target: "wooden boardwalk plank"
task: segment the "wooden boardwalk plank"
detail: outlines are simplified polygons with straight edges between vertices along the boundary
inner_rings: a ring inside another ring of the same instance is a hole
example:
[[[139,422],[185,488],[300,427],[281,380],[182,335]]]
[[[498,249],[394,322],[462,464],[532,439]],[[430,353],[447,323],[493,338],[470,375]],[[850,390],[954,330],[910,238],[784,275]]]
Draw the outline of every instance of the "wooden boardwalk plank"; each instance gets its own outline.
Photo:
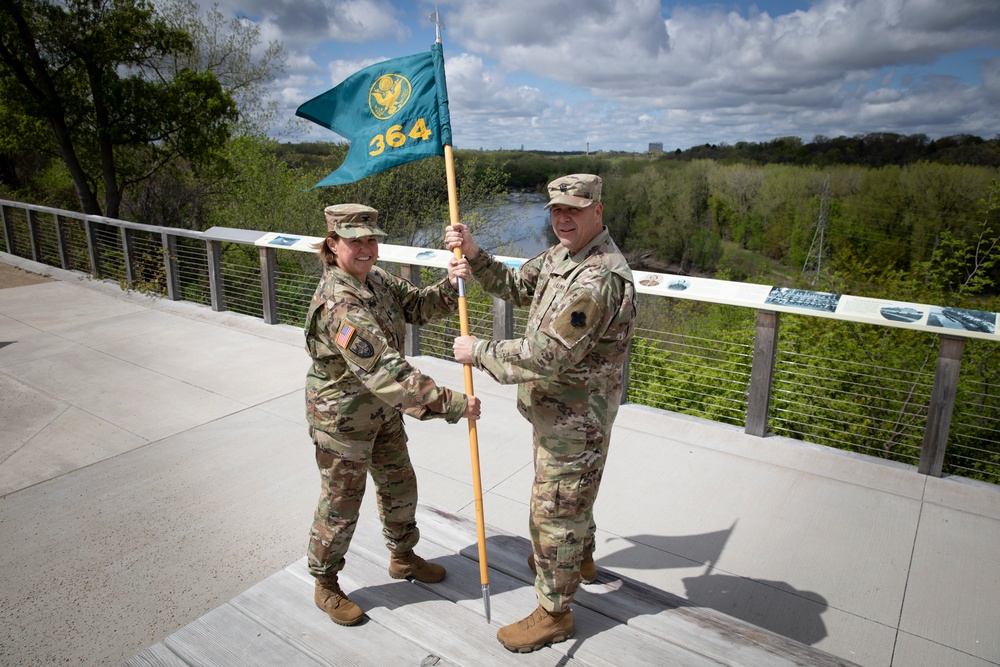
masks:
[[[122,667],[190,667],[188,663],[183,660],[167,648],[163,642],[152,646],[126,661],[122,663]]]
[[[466,592],[479,592],[478,568],[474,580],[471,574],[474,564],[467,564],[465,572],[455,564],[468,561],[452,553],[451,560],[427,552],[427,556],[448,567],[448,575],[444,582],[430,585],[402,580],[391,580],[387,572],[388,552],[381,546],[384,557],[372,558],[369,551],[361,545],[357,532],[351,548],[352,557],[339,578],[350,598],[360,605],[371,620],[413,642],[426,644],[429,652],[457,665],[477,666],[486,664],[504,667],[553,665],[562,660],[567,667],[577,664],[549,648],[523,657],[513,654],[502,647],[495,638],[497,626],[487,624],[483,616],[481,598],[464,600],[464,605],[446,597],[446,588],[456,587]],[[302,560],[298,563],[300,576],[311,579]],[[478,601],[478,610],[468,605]]]
[[[165,639],[164,644],[187,663],[201,667],[230,667],[237,665],[244,667],[271,667],[275,665],[286,667],[321,667],[323,663],[304,653],[286,642],[267,627],[242,613],[228,603],[213,610]]]
[[[769,667],[790,667],[806,664],[816,667],[857,667],[853,663],[711,609],[693,606],[682,599],[599,568],[596,584],[581,586],[575,600],[576,607],[585,607],[637,629],[725,664],[740,665],[765,665]],[[418,523],[430,538],[478,563],[475,521],[428,506],[418,508]],[[525,561],[531,549],[529,540],[492,529],[487,529],[487,557],[490,568],[532,584],[533,576]]]
[[[517,621],[535,609],[537,601],[531,584],[497,571],[490,572],[491,603],[493,623],[487,627],[483,616],[479,567],[474,560],[459,556],[451,546],[442,546],[436,542],[438,526],[427,526],[417,550],[425,558],[436,561],[448,568],[448,575],[443,582],[428,586],[434,593],[474,612],[479,621],[469,629],[477,636],[469,658],[451,658],[462,664],[477,665],[473,659],[478,655],[482,661],[487,651],[496,660],[507,659],[502,664],[513,658],[512,664],[524,665],[526,656],[510,653],[499,644],[495,635],[500,626]],[[578,607],[573,611],[577,629],[574,639],[544,649],[561,654],[563,665],[570,659],[589,666],[650,665],[670,665],[680,667],[716,667],[719,662],[631,628],[615,620],[585,607]],[[359,527],[351,546],[352,551],[363,556],[366,563],[385,571],[389,557],[379,530]],[[546,664],[552,664],[552,658],[538,656]],[[344,574],[354,566],[349,563]]]
[[[581,587],[573,610],[578,632],[573,639],[527,654],[513,654],[495,639],[499,627],[518,620],[535,608],[534,577],[525,562],[530,547],[527,539],[487,529],[492,622],[486,623],[481,592],[475,522],[422,504],[417,510],[421,537],[417,553],[448,568],[446,580],[433,585],[391,579],[387,572],[389,557],[377,519],[359,523],[340,580],[343,589],[365,610],[366,620],[350,629],[336,625],[313,603],[313,584],[303,558],[122,664],[128,667],[197,667],[274,665],[356,667],[372,665],[413,665],[445,667],[477,667],[484,664],[515,667],[605,667],[631,666],[716,667],[720,665],[848,667],[853,664],[713,610],[691,606],[681,599],[600,569],[597,583]]]
[[[326,614],[315,606],[313,599],[314,580],[307,572],[304,559],[276,574],[234,599],[232,605],[268,627],[302,652],[311,655],[326,665],[344,666],[391,665],[419,665],[427,661],[440,667],[447,667],[450,663],[435,656],[423,646],[407,640],[383,624],[366,620],[356,626],[342,627],[332,622]]]

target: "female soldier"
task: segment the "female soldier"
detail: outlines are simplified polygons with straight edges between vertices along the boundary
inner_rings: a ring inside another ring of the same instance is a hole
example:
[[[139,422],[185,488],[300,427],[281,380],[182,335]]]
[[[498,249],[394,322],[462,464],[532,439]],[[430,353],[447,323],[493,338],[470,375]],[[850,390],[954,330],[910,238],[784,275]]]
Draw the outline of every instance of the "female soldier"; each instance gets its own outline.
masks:
[[[316,578],[315,603],[340,625],[354,625],[362,619],[363,611],[346,597],[336,581],[355,529],[369,472],[376,487],[377,503],[386,545],[392,553],[388,573],[394,578],[412,578],[429,583],[441,582],[445,575],[444,567],[425,561],[411,551],[419,538],[415,517],[417,490],[415,474],[408,455],[402,413],[421,419],[442,418],[453,424],[462,418],[479,419],[480,400],[442,387],[408,363],[402,355],[405,323],[421,325],[435,318],[453,313],[457,305],[456,279],[472,277],[467,261],[451,259],[448,278],[421,290],[375,266],[378,255],[378,238],[386,235],[377,225],[378,211],[359,204],[342,204],[325,208],[328,236],[316,246],[325,270],[311,302],[305,324],[306,346],[313,361],[306,378],[306,413],[323,487],[311,530],[308,554],[309,571]]]

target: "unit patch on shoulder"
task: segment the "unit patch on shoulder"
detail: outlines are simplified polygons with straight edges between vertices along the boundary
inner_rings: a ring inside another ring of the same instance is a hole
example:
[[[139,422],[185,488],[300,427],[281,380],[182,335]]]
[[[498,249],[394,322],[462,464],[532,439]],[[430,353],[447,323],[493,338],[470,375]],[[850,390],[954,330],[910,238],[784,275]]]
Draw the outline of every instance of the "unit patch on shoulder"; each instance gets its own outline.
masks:
[[[374,355],[374,350],[371,344],[361,336],[354,336],[348,348],[352,352],[353,352],[362,358],[368,358]]]
[[[357,327],[344,319],[336,337],[336,345],[341,348],[343,356],[349,361],[368,371],[372,370],[386,347],[386,343],[362,328]]]
[[[601,311],[600,307],[594,298],[588,293],[581,293],[565,308],[553,322],[551,326],[551,332],[553,336],[570,349],[586,336],[587,336],[600,319]]]

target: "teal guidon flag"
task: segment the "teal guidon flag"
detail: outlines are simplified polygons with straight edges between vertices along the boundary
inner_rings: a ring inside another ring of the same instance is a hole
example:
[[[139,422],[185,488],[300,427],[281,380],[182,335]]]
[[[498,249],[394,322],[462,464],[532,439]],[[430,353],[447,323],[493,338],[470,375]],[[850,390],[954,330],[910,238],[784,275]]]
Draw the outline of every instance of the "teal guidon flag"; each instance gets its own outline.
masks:
[[[429,52],[394,59],[375,64],[358,71],[333,88],[302,104],[296,111],[296,115],[321,125],[349,140],[350,146],[344,163],[313,187],[331,186],[353,182],[387,169],[424,158],[444,154],[444,145],[452,145],[442,45],[435,42]]]

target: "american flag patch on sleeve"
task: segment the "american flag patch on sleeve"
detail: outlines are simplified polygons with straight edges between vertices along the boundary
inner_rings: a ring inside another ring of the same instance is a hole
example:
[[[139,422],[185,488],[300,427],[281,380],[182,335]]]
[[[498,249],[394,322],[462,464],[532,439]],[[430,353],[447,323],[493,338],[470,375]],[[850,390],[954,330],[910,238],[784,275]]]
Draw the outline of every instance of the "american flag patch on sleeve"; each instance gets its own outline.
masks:
[[[341,327],[335,342],[341,348],[346,349],[355,331],[355,327],[345,321]]]

